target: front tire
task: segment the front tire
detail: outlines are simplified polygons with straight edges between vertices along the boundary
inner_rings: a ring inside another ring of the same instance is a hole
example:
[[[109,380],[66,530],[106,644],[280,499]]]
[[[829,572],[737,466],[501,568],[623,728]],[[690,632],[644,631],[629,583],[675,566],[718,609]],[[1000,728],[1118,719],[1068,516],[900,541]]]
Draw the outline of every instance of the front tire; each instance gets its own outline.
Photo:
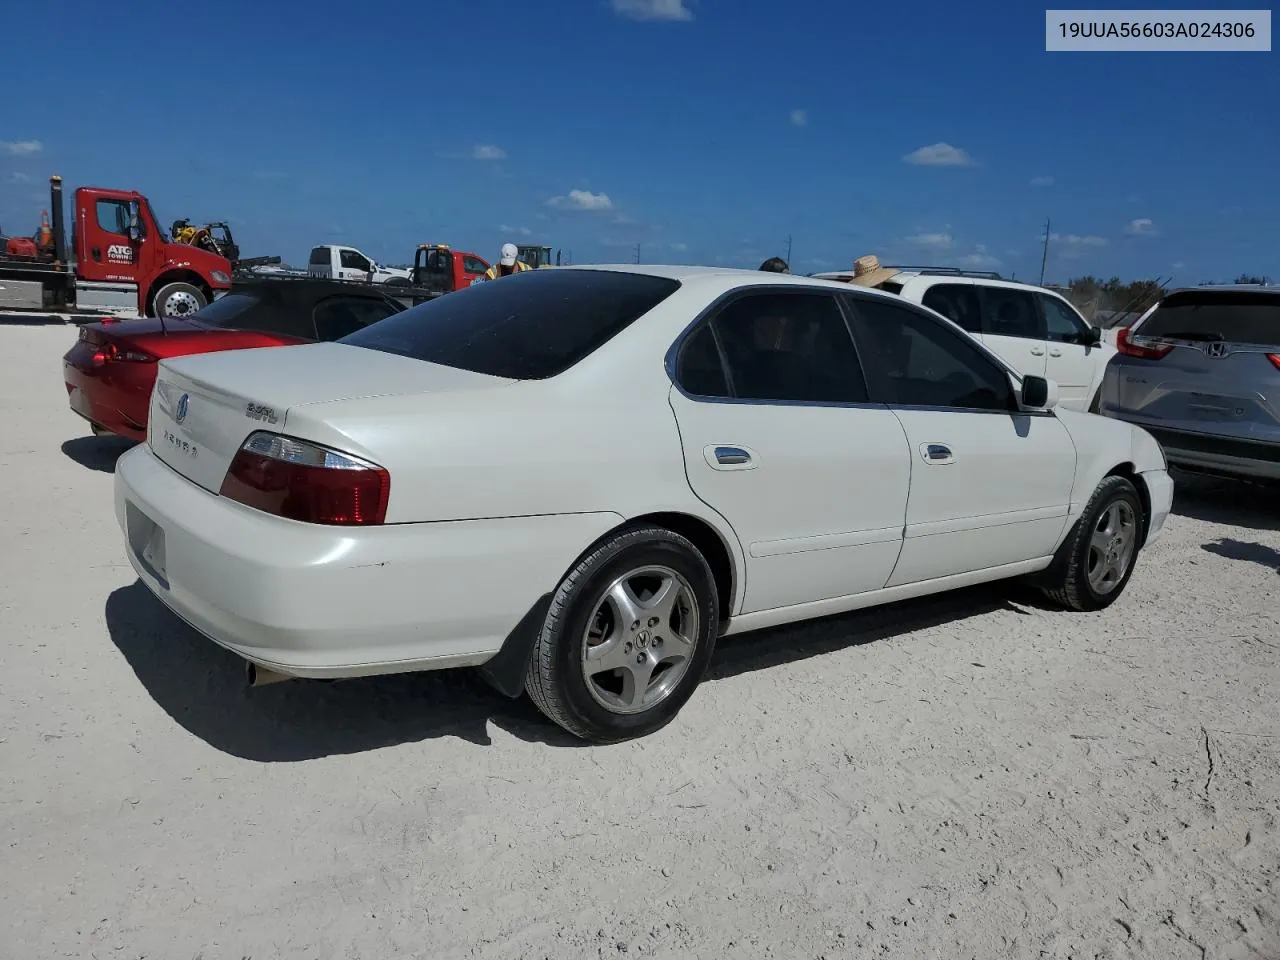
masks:
[[[183,319],[190,317],[207,305],[208,301],[202,290],[191,284],[183,282],[172,282],[161,287],[156,293],[152,302],[152,310],[156,317]]]
[[[596,743],[609,743],[650,734],[670,722],[695,691],[713,654],[719,620],[718,600],[711,570],[704,557],[689,540],[665,528],[645,525],[626,529],[606,539],[589,553],[567,574],[556,591],[527,668],[526,688],[535,704],[547,717],[577,737]]]
[[[1077,611],[1096,611],[1110,606],[1123,592],[1131,576],[1142,544],[1145,522],[1142,502],[1132,482],[1123,476],[1108,476],[1099,485],[1080,518],[1072,528],[1042,582],[1042,590],[1049,599],[1066,608]]]

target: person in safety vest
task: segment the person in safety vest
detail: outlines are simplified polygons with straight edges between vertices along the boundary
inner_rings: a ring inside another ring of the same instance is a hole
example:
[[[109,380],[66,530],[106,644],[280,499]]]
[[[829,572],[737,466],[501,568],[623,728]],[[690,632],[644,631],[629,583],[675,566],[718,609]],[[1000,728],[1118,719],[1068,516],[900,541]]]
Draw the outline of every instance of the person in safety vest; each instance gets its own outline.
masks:
[[[518,260],[518,249],[513,243],[506,243],[502,248],[500,260],[486,271],[485,276],[486,280],[492,280],[517,273],[532,270],[528,265]]]

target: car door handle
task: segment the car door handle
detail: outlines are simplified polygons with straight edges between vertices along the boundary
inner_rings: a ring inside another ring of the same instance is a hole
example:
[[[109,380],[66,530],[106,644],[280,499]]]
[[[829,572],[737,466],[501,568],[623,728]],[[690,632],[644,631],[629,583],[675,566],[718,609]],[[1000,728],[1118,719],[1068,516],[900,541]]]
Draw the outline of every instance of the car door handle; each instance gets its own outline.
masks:
[[[1055,357],[1060,357],[1063,355],[1062,350],[1058,348],[1054,348],[1049,351],[1049,355]]]
[[[922,457],[926,463],[933,465],[944,465],[954,463],[956,458],[948,445],[940,443],[922,443],[919,448]]]
[[[1036,356],[1043,356],[1045,352],[1043,348],[1036,347],[1032,347],[1030,350],[1031,355]]]
[[[714,455],[718,465],[735,466],[749,464],[752,459],[749,452],[739,447],[720,446],[715,448]]]

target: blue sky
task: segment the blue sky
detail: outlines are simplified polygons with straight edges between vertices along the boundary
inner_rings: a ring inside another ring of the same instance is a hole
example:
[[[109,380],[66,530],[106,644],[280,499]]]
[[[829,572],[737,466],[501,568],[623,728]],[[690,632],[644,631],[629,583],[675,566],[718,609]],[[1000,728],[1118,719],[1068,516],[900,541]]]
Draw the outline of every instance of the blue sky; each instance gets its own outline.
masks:
[[[837,0],[787,4],[757,0],[563,0],[559,3],[224,2],[200,5],[66,1],[53,17],[45,3],[9,4],[0,49],[11,93],[0,107],[0,229],[29,236],[38,222],[47,177],[145,192],[162,218],[229,219],[245,255],[276,253],[297,264],[316,242],[351,243],[383,262],[405,261],[418,241],[443,241],[493,259],[504,239],[545,242],[587,261],[642,260],[755,266],[793,239],[796,270],[834,269],[867,252],[892,262],[972,264],[1029,279],[1038,276],[1044,219],[1053,218],[1049,279],[1088,273],[1132,277],[1176,274],[1179,282],[1229,278],[1242,270],[1280,276],[1279,54],[1046,54],[1043,6],[939,3],[879,8]]]

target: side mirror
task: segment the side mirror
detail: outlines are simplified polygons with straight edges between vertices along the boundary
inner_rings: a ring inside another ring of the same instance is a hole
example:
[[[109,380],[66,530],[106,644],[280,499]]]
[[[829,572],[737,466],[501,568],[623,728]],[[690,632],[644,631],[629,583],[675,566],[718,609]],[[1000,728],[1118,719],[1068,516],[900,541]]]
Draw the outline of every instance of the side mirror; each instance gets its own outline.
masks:
[[[1091,347],[1101,345],[1103,338],[1103,333],[1100,327],[1090,326],[1087,333],[1083,336],[1082,343],[1087,347]]]
[[[140,234],[139,225],[139,205],[137,200],[131,200],[128,207],[129,211],[129,217],[128,232],[130,239],[135,241],[139,239]]]
[[[1022,379],[1021,398],[1021,405],[1026,408],[1037,410],[1051,410],[1058,404],[1058,387],[1055,381],[1037,376],[1027,376]]]

